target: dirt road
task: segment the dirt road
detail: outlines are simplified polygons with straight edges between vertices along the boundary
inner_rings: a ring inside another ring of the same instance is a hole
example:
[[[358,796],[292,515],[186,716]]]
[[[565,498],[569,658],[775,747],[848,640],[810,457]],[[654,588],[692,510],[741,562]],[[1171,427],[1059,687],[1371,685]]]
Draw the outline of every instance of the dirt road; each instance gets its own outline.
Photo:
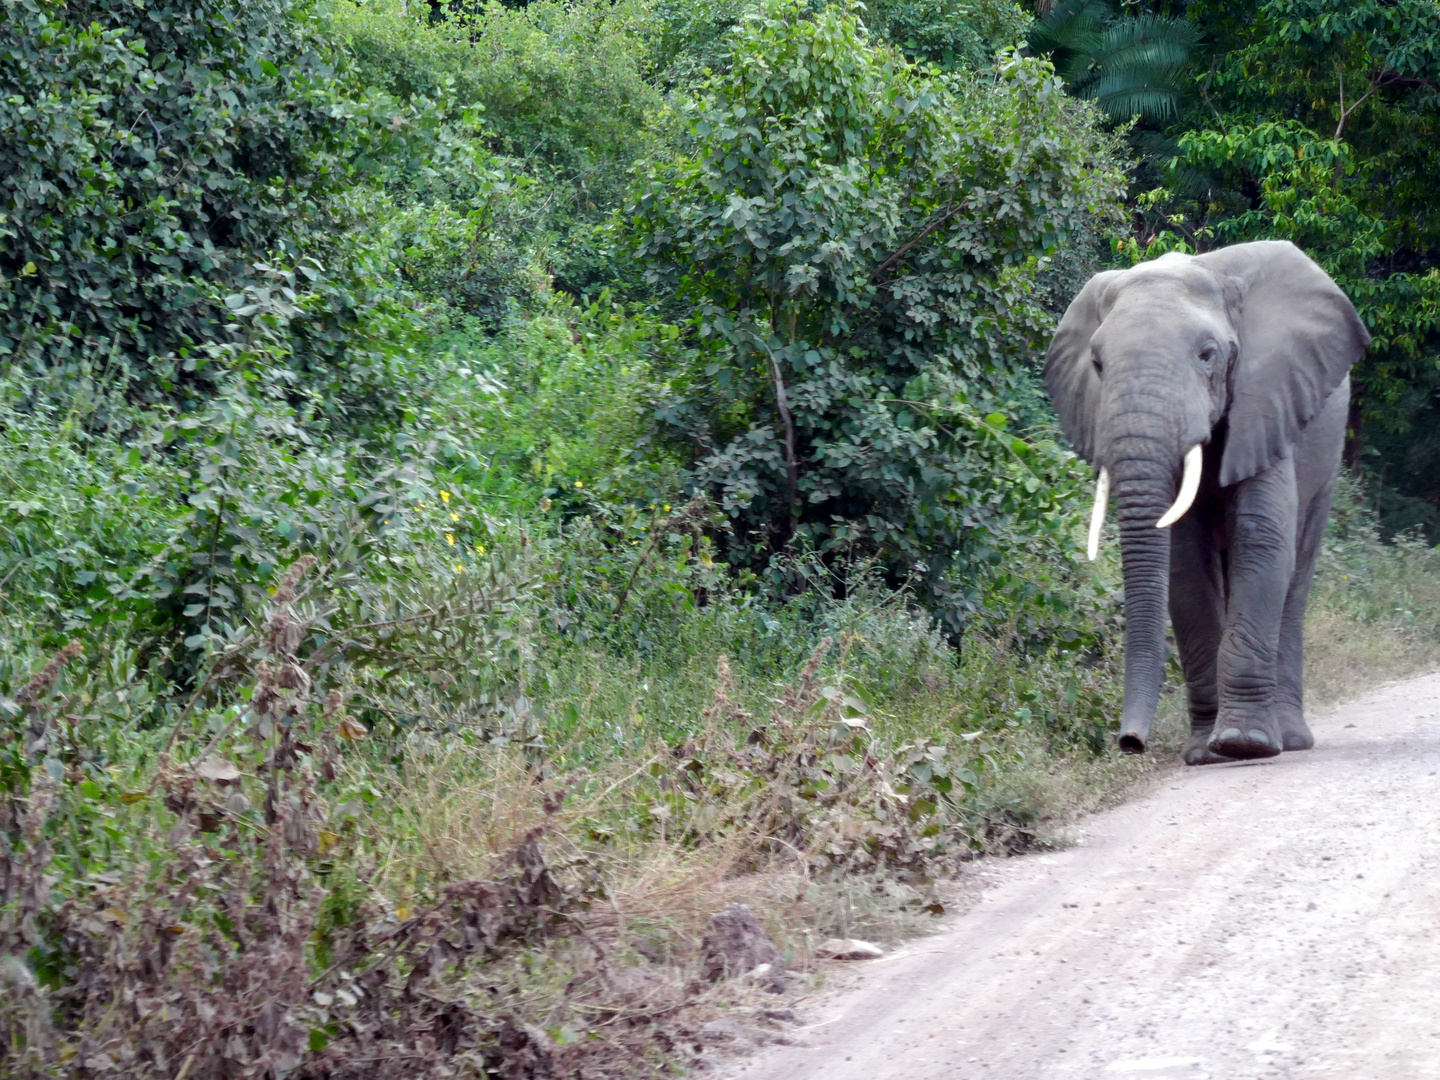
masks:
[[[1143,800],[1087,820],[1072,849],[983,867],[995,883],[945,930],[868,964],[856,987],[814,1005],[793,1046],[773,1047],[731,1069],[742,1080],[883,1080],[1147,1078],[1401,1080],[1440,1075],[1440,675],[1390,687],[1314,720],[1318,749],[1264,762],[1184,769]]]

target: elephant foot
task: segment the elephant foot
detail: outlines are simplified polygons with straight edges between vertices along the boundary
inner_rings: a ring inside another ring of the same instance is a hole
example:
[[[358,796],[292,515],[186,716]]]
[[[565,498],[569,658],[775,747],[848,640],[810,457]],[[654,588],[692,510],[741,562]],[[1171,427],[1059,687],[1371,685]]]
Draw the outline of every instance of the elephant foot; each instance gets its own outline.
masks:
[[[1226,762],[1233,759],[1222,756],[1211,751],[1208,745],[1213,732],[1213,725],[1200,728],[1193,728],[1182,752],[1182,758],[1187,765],[1194,766]]]
[[[1252,718],[1240,718],[1221,719],[1216,725],[1208,743],[1208,750],[1229,760],[1247,760],[1268,758],[1279,755],[1283,749],[1283,740],[1277,725]]]
[[[1296,751],[1313,749],[1315,742],[1313,734],[1299,711],[1282,710],[1279,718],[1283,749],[1287,751]]]

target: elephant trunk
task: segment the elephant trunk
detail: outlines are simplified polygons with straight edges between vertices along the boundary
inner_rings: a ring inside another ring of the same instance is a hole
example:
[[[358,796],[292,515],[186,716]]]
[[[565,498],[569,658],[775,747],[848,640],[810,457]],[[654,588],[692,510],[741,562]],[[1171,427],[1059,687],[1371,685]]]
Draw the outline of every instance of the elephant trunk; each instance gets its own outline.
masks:
[[[1155,526],[1175,502],[1177,465],[1171,439],[1131,438],[1117,440],[1113,480],[1121,545],[1126,620],[1124,705],[1121,720],[1120,747],[1127,752],[1143,753],[1156,710],[1163,678],[1170,564],[1170,529]]]

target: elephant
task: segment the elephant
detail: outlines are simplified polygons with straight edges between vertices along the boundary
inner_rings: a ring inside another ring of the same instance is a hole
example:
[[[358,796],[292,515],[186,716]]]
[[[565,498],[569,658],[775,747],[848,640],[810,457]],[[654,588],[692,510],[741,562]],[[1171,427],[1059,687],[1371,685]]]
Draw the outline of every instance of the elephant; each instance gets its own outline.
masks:
[[[1119,731],[1122,750],[1143,753],[1157,708],[1166,658],[1165,617],[1168,608],[1187,689],[1190,733],[1182,754],[1186,764],[1265,758],[1315,745],[1303,712],[1303,626],[1307,599],[1341,463],[1350,394],[1349,370],[1370,343],[1370,336],[1345,292],[1301,250],[1287,241],[1256,241],[1197,255],[1169,253],[1127,269],[1098,272],[1071,302],[1053,336],[1043,375],[1065,435],[1081,457],[1099,469],[1088,554],[1095,559],[1111,492],[1115,497],[1124,584],[1124,699]]]

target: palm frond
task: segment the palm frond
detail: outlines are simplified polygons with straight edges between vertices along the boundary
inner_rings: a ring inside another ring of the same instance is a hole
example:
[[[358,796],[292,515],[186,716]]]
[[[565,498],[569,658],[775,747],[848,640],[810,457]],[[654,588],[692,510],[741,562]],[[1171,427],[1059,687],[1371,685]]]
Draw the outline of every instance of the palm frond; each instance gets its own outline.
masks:
[[[1113,20],[1106,27],[1103,35],[1105,48],[1111,52],[1118,52],[1128,47],[1147,45],[1159,45],[1184,51],[1188,57],[1203,41],[1203,32],[1200,26],[1183,17],[1163,16],[1152,13]]]
[[[1029,40],[1030,51],[1049,54],[1058,72],[1076,95],[1093,101],[1113,119],[1127,119],[1137,114],[1147,119],[1162,120],[1176,117],[1192,87],[1191,66],[1204,40],[1200,27],[1184,18],[1147,13],[1133,16],[1120,14],[1111,0],[1062,0],[1037,22]]]

